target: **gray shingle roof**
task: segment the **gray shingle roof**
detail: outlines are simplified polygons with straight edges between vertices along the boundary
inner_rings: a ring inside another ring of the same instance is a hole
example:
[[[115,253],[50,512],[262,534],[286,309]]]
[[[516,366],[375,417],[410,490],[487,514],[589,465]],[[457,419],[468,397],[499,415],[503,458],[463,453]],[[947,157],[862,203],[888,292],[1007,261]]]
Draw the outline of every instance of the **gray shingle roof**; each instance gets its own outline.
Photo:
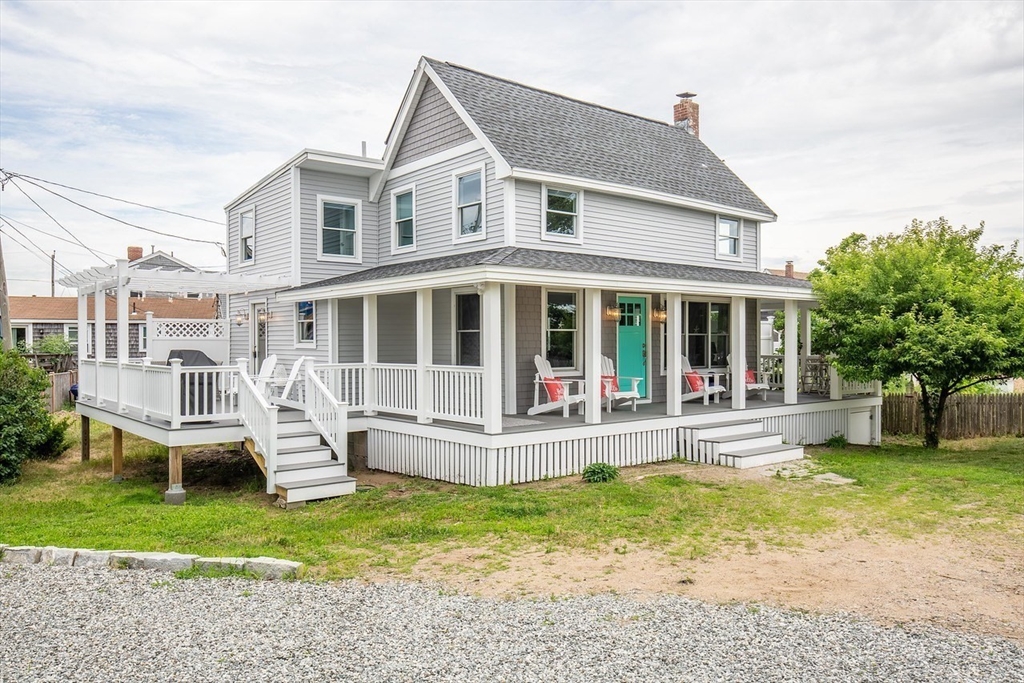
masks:
[[[761,272],[697,266],[563,252],[510,247],[502,247],[382,266],[303,285],[288,291],[296,291],[415,275],[485,265],[569,272],[604,274],[614,276],[656,278],[679,280],[811,289],[810,282],[766,274]]]
[[[161,254],[158,253],[139,259],[132,263],[133,267],[144,270],[177,270],[184,269],[190,271],[195,271],[196,269],[190,266],[184,266],[180,263]]]
[[[622,112],[548,92],[444,62],[427,59],[429,64],[508,163],[515,169],[533,170],[624,185],[761,213],[776,214],[698,138],[673,125]]]

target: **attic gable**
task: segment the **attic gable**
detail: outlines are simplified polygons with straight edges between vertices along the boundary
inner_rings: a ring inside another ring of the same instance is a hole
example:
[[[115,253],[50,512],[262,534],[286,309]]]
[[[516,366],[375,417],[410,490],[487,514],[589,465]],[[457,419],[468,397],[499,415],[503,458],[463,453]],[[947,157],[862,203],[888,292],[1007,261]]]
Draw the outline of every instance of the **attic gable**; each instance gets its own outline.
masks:
[[[401,139],[393,165],[397,167],[416,160],[474,140],[475,136],[430,78],[426,80],[405,132]]]

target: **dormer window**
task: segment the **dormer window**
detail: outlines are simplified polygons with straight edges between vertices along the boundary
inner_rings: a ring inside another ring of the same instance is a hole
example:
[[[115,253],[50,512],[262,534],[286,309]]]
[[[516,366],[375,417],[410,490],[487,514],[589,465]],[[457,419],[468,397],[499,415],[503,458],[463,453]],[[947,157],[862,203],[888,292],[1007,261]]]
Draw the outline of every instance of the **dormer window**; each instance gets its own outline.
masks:
[[[485,235],[485,219],[483,201],[483,169],[479,168],[472,171],[456,174],[454,181],[455,206],[454,217],[455,241],[466,241],[484,239]]]
[[[546,239],[580,241],[580,222],[581,192],[571,190],[545,187],[543,192],[544,202],[544,231],[542,237]]]
[[[415,195],[414,188],[395,190],[392,194],[392,209],[393,221],[392,236],[393,252],[402,251],[415,251]]]
[[[239,218],[240,240],[240,263],[247,263],[253,261],[254,257],[255,233],[255,213],[254,209],[249,209],[240,213]]]
[[[717,230],[717,257],[725,259],[739,259],[741,256],[741,223],[739,219],[719,216]]]

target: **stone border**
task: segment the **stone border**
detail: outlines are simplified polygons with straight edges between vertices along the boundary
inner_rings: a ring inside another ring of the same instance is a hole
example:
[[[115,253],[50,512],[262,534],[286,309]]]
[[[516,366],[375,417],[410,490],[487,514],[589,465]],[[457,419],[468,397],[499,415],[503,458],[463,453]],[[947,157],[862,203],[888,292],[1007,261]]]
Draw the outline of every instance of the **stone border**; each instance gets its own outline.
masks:
[[[247,572],[265,579],[283,579],[298,578],[303,567],[303,563],[268,557],[243,558],[223,557],[201,557],[197,555],[175,553],[120,551],[104,551],[85,549],[27,546],[10,546],[0,543],[0,563],[11,564],[41,564],[53,566],[94,567],[105,567],[117,569],[146,569],[173,572],[195,568],[202,570]]]

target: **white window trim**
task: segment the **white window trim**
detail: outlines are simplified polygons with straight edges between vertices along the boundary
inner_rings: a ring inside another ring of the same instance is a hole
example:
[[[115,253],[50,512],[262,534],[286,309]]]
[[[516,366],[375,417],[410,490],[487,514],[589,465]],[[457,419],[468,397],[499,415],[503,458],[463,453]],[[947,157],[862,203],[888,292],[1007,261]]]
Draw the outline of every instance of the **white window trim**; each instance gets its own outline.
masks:
[[[316,348],[317,344],[317,301],[312,299],[313,309],[312,327],[313,331],[313,339],[308,341],[303,341],[299,339],[298,330],[299,321],[298,314],[298,310],[299,304],[304,302],[295,302],[292,309],[293,315],[293,344],[294,348]]]
[[[391,190],[391,254],[394,255],[405,253],[415,252],[418,246],[417,235],[417,192],[416,185],[414,184]],[[412,203],[413,211],[412,215],[413,227],[413,242],[411,245],[399,246],[399,240],[397,214],[396,210],[397,206],[397,196],[412,192]]]
[[[450,365],[454,366],[458,365],[458,296],[474,294],[481,297],[481,307],[482,305],[482,293],[477,287],[462,287],[451,289],[451,359]],[[483,367],[481,366],[458,366],[460,367]],[[481,310],[481,327],[482,325],[482,308]],[[482,343],[482,328],[480,331]]]
[[[452,244],[454,244],[486,240],[487,224],[487,186],[486,163],[473,166],[455,171],[452,175]],[[481,178],[481,229],[479,233],[464,235],[460,235],[458,192],[458,182],[459,178],[479,171]]]
[[[716,214],[714,228],[714,248],[716,260],[735,262],[740,262],[743,258],[744,241],[743,237],[744,233],[744,219],[735,216]],[[723,254],[719,252],[719,243],[720,237],[719,232],[720,224],[722,219],[732,220],[737,222],[738,227],[737,250],[737,255]]]
[[[239,251],[237,265],[240,267],[247,267],[251,266],[255,263],[257,254],[256,204],[251,204],[239,209],[238,214],[238,236],[237,243]],[[253,220],[252,251],[253,253],[252,258],[247,260],[243,259],[244,250],[242,243],[242,216],[247,213],[251,213]]]
[[[317,194],[317,218],[316,225],[317,247],[317,261],[324,262],[334,262],[362,264],[362,239],[363,235],[362,212],[362,200],[335,196]],[[354,252],[352,256],[323,253],[323,207],[325,202],[355,206],[355,225]]]
[[[564,186],[557,186],[541,184],[541,213],[540,236],[542,240],[555,242],[580,244],[583,240],[582,236],[583,230],[583,210],[584,192],[580,189]],[[546,226],[546,215],[548,211],[548,190],[559,190],[577,193],[576,229],[574,236],[568,236],[548,233]]]
[[[730,310],[730,316],[732,315],[731,300],[714,297],[707,298],[681,299],[681,338],[680,342],[681,350],[685,356],[687,348],[687,339],[688,307],[690,303],[701,303],[709,306],[709,321],[710,319],[710,304],[721,304],[728,305]],[[660,336],[661,354],[661,376],[667,375],[666,338],[667,321]],[[698,370],[708,370],[708,366],[701,366]],[[711,332],[705,333],[710,342]],[[663,302],[668,295],[662,293]],[[706,349],[710,356],[710,346]],[[722,366],[709,366],[713,369]],[[731,329],[729,333],[731,345]]]
[[[576,297],[577,314],[575,342],[574,347],[574,366],[564,368],[551,368],[554,376],[577,375],[582,372],[581,355],[581,333],[585,330],[583,318],[583,308],[582,304],[584,291],[581,289],[550,287],[541,287],[541,328],[542,332],[540,354],[547,361],[548,332],[548,317],[547,313],[549,292],[562,293],[574,293]]]
[[[141,353],[148,353],[148,325],[145,323],[131,323],[138,326],[138,351]]]

